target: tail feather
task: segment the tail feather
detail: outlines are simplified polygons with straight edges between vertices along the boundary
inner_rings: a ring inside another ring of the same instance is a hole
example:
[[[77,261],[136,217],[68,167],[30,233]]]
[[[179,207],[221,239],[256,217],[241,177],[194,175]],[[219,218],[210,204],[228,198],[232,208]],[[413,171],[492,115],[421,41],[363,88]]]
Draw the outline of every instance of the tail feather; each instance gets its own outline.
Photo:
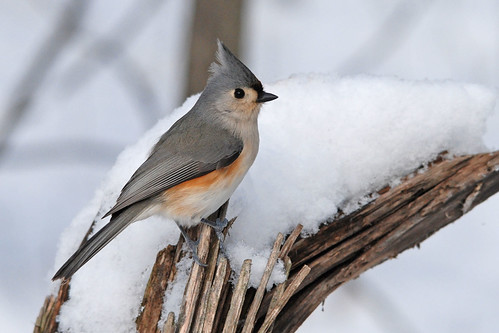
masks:
[[[136,209],[140,207],[132,207],[127,208],[117,214],[113,215],[109,223],[107,224],[94,235],[77,250],[64,264],[55,274],[52,280],[63,278],[65,279],[69,278],[103,248],[129,225],[134,222],[136,217],[140,214],[141,210]]]

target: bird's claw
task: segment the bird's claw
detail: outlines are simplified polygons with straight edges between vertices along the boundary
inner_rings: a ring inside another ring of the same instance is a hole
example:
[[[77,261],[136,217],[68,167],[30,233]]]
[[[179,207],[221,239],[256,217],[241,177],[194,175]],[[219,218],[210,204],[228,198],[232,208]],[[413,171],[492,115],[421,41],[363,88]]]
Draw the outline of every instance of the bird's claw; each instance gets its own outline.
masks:
[[[223,231],[227,226],[229,221],[227,219],[223,219],[218,218],[213,222],[203,218],[201,222],[213,228],[217,237],[219,241],[219,247],[221,255],[227,258],[227,251],[224,244],[224,240],[225,236],[224,237]],[[187,233],[185,229],[177,223],[178,226],[188,246],[191,250],[193,260],[199,265],[204,267],[208,266],[202,262],[197,254],[197,250],[199,243],[199,239],[195,241],[190,238]]]
[[[212,227],[215,231],[217,231],[221,233],[228,224],[229,222],[225,217],[222,221],[220,218],[217,218],[214,222],[204,218],[200,220],[202,221],[201,222]]]
[[[213,228],[217,237],[219,241],[219,244],[220,252],[223,256],[227,258],[227,252],[224,243],[224,239],[225,237],[223,233],[224,228],[228,225],[229,221],[225,218],[222,220],[218,217],[215,222],[202,218],[201,222]]]
[[[208,266],[202,262],[199,257],[197,253],[197,249],[199,244],[199,239],[195,241],[190,238],[187,233],[185,229],[177,223],[177,225],[179,228],[183,236],[185,241],[190,249],[192,253],[192,257],[195,262],[199,265],[203,267],[204,267]]]
[[[219,225],[222,230],[226,227],[227,227],[227,226],[229,222],[229,220],[225,218],[222,220],[219,218],[217,218],[215,222],[218,226]]]
[[[198,257],[197,252],[193,251],[192,252],[192,258],[199,266],[203,267],[207,267],[207,264],[202,263],[201,259]]]

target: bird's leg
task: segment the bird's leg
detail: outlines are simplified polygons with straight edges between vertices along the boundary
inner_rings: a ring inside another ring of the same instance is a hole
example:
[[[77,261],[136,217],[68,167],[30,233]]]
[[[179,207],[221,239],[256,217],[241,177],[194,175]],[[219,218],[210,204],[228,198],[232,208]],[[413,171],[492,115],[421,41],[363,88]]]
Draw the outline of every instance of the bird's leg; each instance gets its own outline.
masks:
[[[176,223],[182,234],[188,246],[191,250],[193,259],[197,264],[203,267],[206,267],[207,265],[201,262],[201,261],[197,254],[197,250],[199,242],[199,240],[195,241],[192,240],[188,235],[186,231],[180,224],[176,222]]]
[[[216,231],[220,232],[221,233],[226,226],[227,226],[229,221],[226,219],[221,220],[220,218],[217,218],[215,222],[213,222],[207,219],[203,218],[201,220],[202,224],[203,223],[210,226]]]
[[[215,222],[210,221],[202,217],[201,222],[212,227],[214,230],[219,241],[219,245],[221,253],[226,257],[227,257],[226,250],[224,243],[224,238],[223,231],[226,226],[227,226],[229,221],[226,219],[220,220],[222,219],[217,218]]]

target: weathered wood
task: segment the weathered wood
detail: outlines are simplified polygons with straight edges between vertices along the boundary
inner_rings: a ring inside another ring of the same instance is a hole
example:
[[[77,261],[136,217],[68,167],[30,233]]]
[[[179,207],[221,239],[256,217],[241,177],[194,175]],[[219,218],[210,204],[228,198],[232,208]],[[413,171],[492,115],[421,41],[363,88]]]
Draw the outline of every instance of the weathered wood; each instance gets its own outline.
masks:
[[[163,328],[163,333],[174,333],[175,331],[175,316],[173,312],[169,312],[167,319]]]
[[[209,250],[207,266],[200,296],[199,306],[198,306],[192,331],[195,332],[200,332],[207,329],[203,328],[208,315],[208,311],[214,311],[213,304],[209,305],[210,292],[214,286],[224,282],[227,269],[230,270],[227,259],[223,258],[223,273],[221,272],[215,278],[215,271],[216,271],[219,258],[220,246],[220,241],[213,235],[214,231],[212,229],[212,240],[209,244]],[[225,219],[228,206],[228,200],[216,213],[208,218],[212,221],[221,220]],[[212,327],[215,313],[210,313],[209,316],[207,325]],[[232,219],[224,231],[224,237],[230,227],[235,220],[236,219]],[[214,280],[215,279],[220,279],[220,281]],[[220,285],[220,293],[222,287]]]
[[[226,282],[228,263],[227,259],[224,257],[220,259],[220,263],[217,268],[217,271],[209,294],[208,299],[205,318],[203,324],[200,331],[203,332],[208,333],[212,332],[213,325],[217,311],[220,302],[220,298],[223,286]]]
[[[273,329],[274,332],[294,332],[301,324],[328,295],[344,283],[358,276],[368,269],[419,243],[444,226],[452,222],[495,193],[499,191],[499,152],[446,159],[441,159],[405,178],[395,188],[385,187],[373,196],[373,201],[348,215],[340,214],[324,223],[317,234],[307,238],[299,238],[300,226],[288,237],[279,254],[279,259],[284,260],[289,276],[287,281],[264,292],[254,323],[253,331]],[[191,270],[193,288],[186,294],[191,301],[189,315],[181,314],[180,327],[173,324],[173,314],[168,317],[168,329],[187,327],[182,331],[220,332],[227,323],[231,330],[242,329],[243,319],[251,320],[253,315],[248,315],[252,303],[261,297],[254,288],[235,291],[229,281],[230,266],[224,258],[215,266],[218,250],[217,239],[208,231],[200,238],[211,238],[207,267],[197,271]],[[57,297],[49,296],[46,300],[35,325],[35,332],[54,332],[57,328],[56,315],[67,297],[70,285],[68,280],[61,288]],[[158,304],[151,311],[155,319],[160,312],[163,302],[158,296],[163,294],[167,273],[156,279],[152,276],[158,274],[162,256],[160,254],[154,267],[150,282],[158,290],[145,291],[146,305]],[[183,253],[177,249],[173,262],[178,262]],[[175,265],[172,265],[170,279],[175,275]],[[185,326],[186,318],[190,316],[189,324]],[[181,249],[182,238],[176,248]]]
[[[284,244],[281,249],[281,251],[279,255],[279,259],[283,260],[288,256],[289,252],[295,243],[296,240],[300,235],[304,225],[298,224],[293,231],[287,238]]]
[[[245,296],[246,295],[247,287],[249,280],[251,269],[251,259],[246,259],[243,263],[238,280],[237,284],[235,288],[231,303],[227,317],[224,328],[223,333],[234,333],[236,330]]]
[[[162,308],[164,295],[168,285],[173,279],[172,269],[176,263],[175,260],[176,247],[172,245],[169,245],[157,254],[156,263],[153,268],[145,290],[141,306],[142,311],[136,320],[136,327],[138,332],[149,332],[153,333],[158,331],[157,324],[161,317]]]
[[[321,227],[319,233],[311,237],[299,240],[290,252],[294,272],[305,264],[311,267],[311,272],[277,318],[274,329],[278,332],[294,332],[301,324],[328,295],[342,284],[357,277],[366,270],[386,260],[397,256],[401,252],[418,244],[446,225],[454,221],[499,190],[499,152],[460,157],[436,163],[423,172],[418,173],[402,182],[399,186],[384,191],[374,201],[348,216],[343,216]],[[265,301],[270,302],[272,295],[268,293],[262,304],[261,317],[265,311]]]
[[[218,307],[213,325],[213,332],[221,332],[223,329],[229,310],[233,293],[233,287],[229,280],[232,273],[230,268],[230,264],[228,261],[228,267],[224,281],[221,293],[221,298],[220,296]]]
[[[283,282],[277,285],[273,290],[272,299],[271,297],[269,308],[268,306],[267,317],[276,308],[278,304],[277,303],[282,296],[285,290],[286,286],[287,279],[288,279],[292,264],[290,259],[287,255],[283,260],[285,269],[286,281]],[[273,327],[274,323],[273,322],[271,326],[270,326],[268,331],[271,332],[273,331]]]
[[[190,332],[193,318],[197,305],[197,301],[200,297],[200,292],[204,277],[205,272],[205,268],[193,262],[187,285],[184,294],[183,302],[181,308],[178,321],[178,328],[179,333],[185,333]],[[211,228],[207,225],[202,225],[200,239],[198,247],[198,254],[199,258],[202,262],[206,262],[208,256]]]
[[[242,333],[251,333],[254,326],[254,322],[264,294],[266,288],[270,277],[276,263],[278,259],[280,252],[281,245],[283,241],[284,237],[280,232],[275,241],[270,255],[259,285],[257,289],[254,297],[245,320],[245,324],[243,328]]]
[[[57,331],[58,327],[58,323],[56,319],[62,305],[68,298],[69,292],[69,283],[65,282],[60,285],[57,296],[51,295],[45,298],[44,304],[41,309],[36,321],[34,329],[34,333],[52,333]]]
[[[217,266],[218,255],[219,251],[219,240],[212,235],[213,241],[209,245],[209,252],[207,266],[205,269],[205,277],[202,284],[200,292],[200,300],[198,303],[199,305],[196,314],[194,318],[193,332],[201,332],[205,321],[208,307],[208,303],[210,291],[212,287],[213,280]]]
[[[310,272],[310,268],[305,264],[291,281],[284,291],[281,296],[276,302],[275,306],[268,312],[263,324],[258,331],[258,333],[266,333],[271,325],[273,324],[277,316],[284,306],[295,292]]]

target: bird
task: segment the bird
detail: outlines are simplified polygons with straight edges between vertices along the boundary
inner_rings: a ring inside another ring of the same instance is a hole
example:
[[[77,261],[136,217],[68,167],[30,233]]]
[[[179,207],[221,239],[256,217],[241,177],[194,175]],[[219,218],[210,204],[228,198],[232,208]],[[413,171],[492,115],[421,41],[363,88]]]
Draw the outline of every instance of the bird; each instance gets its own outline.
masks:
[[[227,220],[209,221],[208,217],[227,201],[241,182],[256,158],[259,147],[258,116],[263,103],[274,100],[279,97],[265,91],[261,82],[219,39],[217,43],[216,60],[209,67],[210,75],[204,88],[194,106],[165,132],[153,147],[148,157],[124,186],[115,204],[102,218],[110,216],[110,221],[85,242],[62,266],[55,274],[51,280],[63,279],[67,280],[103,248],[132,223],[142,220],[153,215],[160,215],[175,222],[191,250],[193,259],[197,264],[204,266],[197,254],[197,242],[190,239],[186,232],[187,228],[203,223],[212,226],[223,247],[222,229],[227,225]]]

